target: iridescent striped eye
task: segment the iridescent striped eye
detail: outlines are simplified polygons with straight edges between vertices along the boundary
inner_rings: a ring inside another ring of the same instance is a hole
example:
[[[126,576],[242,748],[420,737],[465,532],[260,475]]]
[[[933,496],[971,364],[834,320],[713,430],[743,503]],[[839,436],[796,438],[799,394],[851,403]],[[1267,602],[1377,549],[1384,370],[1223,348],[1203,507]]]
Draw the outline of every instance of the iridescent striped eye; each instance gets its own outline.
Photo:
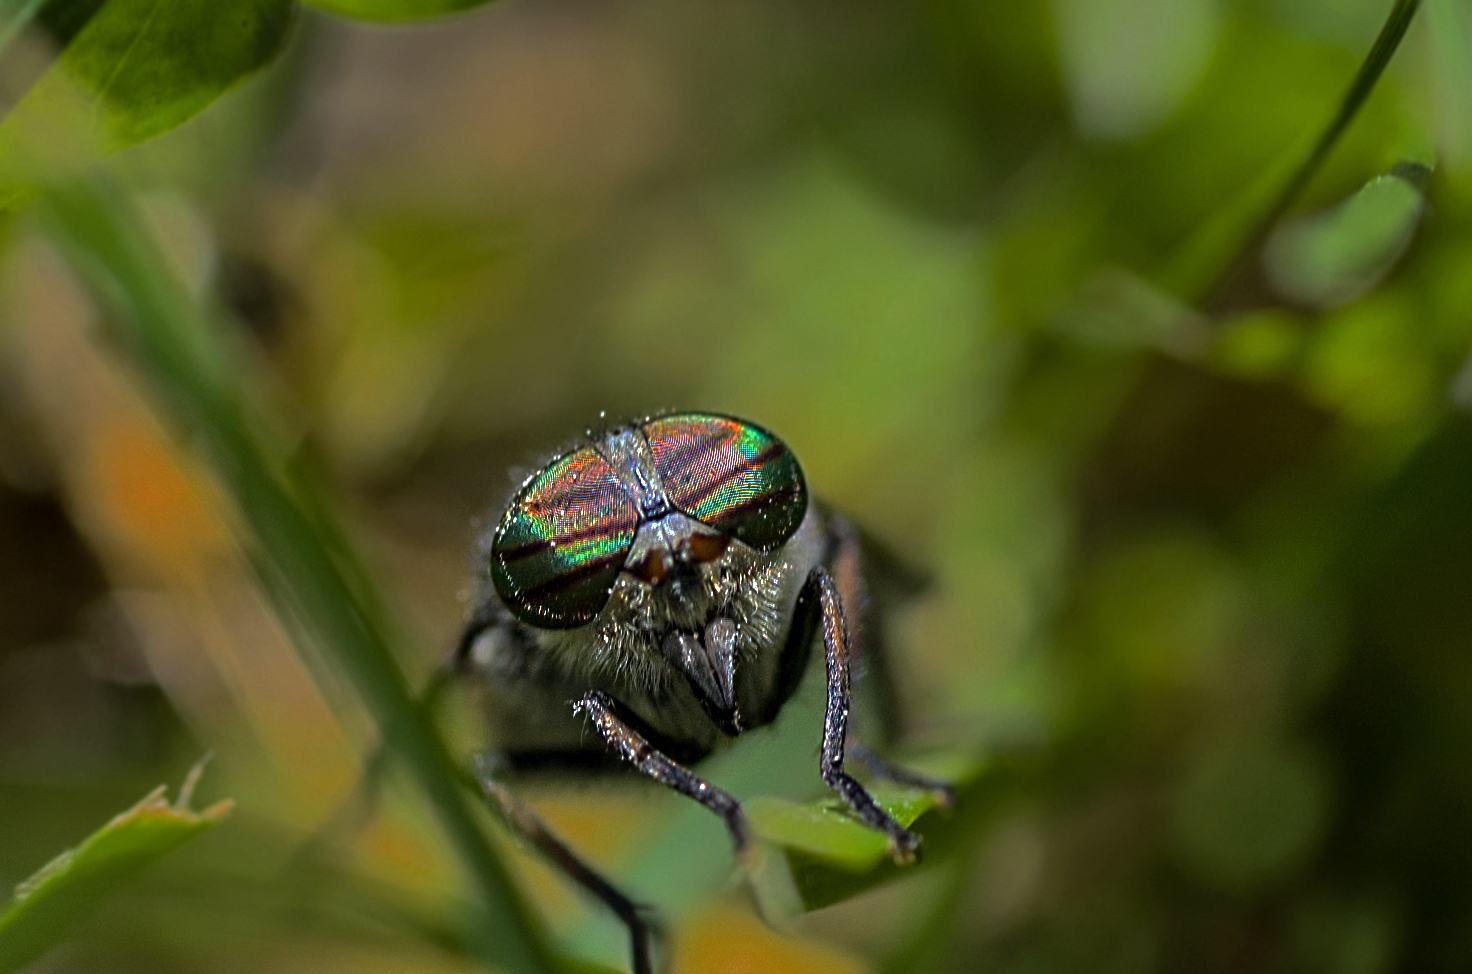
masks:
[[[582,448],[555,461],[528,482],[507,508],[493,538],[490,566],[494,585],[503,603],[517,618],[542,629],[570,629],[592,621],[606,603],[633,541],[638,521],[637,509],[610,464],[591,448]]]
[[[702,414],[685,414],[656,419],[643,426],[666,496],[685,514],[733,536],[758,551],[767,552],[779,547],[794,534],[806,513],[808,499],[803,474],[793,453],[777,438],[759,427],[732,418]]]

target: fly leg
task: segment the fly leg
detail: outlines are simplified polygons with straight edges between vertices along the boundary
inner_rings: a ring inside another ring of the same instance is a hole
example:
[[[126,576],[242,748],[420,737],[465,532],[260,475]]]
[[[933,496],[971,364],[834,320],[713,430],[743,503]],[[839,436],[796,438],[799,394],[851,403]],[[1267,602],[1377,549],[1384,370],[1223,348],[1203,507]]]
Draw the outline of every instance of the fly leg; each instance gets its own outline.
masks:
[[[873,591],[876,577],[893,597],[913,597],[925,588],[926,580],[872,540],[866,540],[852,523],[838,513],[828,512],[826,522],[831,547],[827,565],[838,592],[849,636],[850,658],[862,661],[857,665],[876,698],[881,738],[887,740],[903,730],[899,694],[885,651],[882,610],[886,600]],[[846,741],[847,757],[875,776],[909,787],[929,790],[941,806],[950,807],[954,801],[954,788],[947,782],[894,765],[856,739],[851,729]]]
[[[505,821],[568,877],[608,907],[627,928],[630,936],[632,974],[653,974],[651,955],[652,925],[642,914],[640,907],[585,863],[542,822],[540,818],[503,783],[495,777],[497,763],[494,758],[482,755],[475,760],[475,776],[486,796],[495,802]]]
[[[955,788],[948,782],[892,764],[850,736],[847,742],[847,756],[875,776],[904,786],[930,791],[941,806],[948,808],[954,804]]]
[[[889,743],[903,732],[898,691],[883,648],[884,629],[882,616],[885,602],[874,589],[873,560],[867,557],[864,542],[857,528],[846,518],[835,512],[827,512],[825,522],[830,548],[825,564],[839,595],[848,636],[849,656],[855,680],[869,696],[868,702],[872,704],[872,724],[865,735],[877,738],[881,744]]]
[[[739,802],[727,792],[710,784],[657,749],[643,736],[618,715],[616,701],[602,690],[587,693],[575,706],[577,710],[588,714],[602,739],[642,774],[696,801],[723,819],[734,844],[738,858],[746,859],[751,848],[748,826]]]
[[[853,811],[864,823],[888,835],[891,858],[900,863],[912,862],[917,858],[921,841],[920,836],[902,826],[879,805],[858,781],[847,774],[845,767],[845,748],[851,699],[849,642],[842,601],[834,580],[823,567],[813,568],[805,586],[816,589],[821,609],[821,629],[825,652],[827,681],[827,698],[820,766],[823,780]]]
[[[458,640],[453,656],[436,668],[416,702],[419,709],[431,722],[435,722],[443,698],[454,683],[468,672],[472,663],[471,652],[479,638],[498,624],[502,618],[487,604],[482,604],[469,619]],[[365,760],[358,785],[343,807],[336,812],[330,822],[356,831],[366,824],[376,810],[377,798],[388,763],[389,752],[386,744],[379,742]]]
[[[317,828],[293,858],[304,863],[319,858],[329,842],[341,843],[344,837],[355,837],[367,827],[377,812],[378,800],[388,766],[390,753],[386,744],[380,740],[364,758],[362,770],[350,794],[341,801],[324,823]],[[471,652],[478,639],[501,621],[488,604],[484,604],[472,614],[459,638],[453,655],[434,671],[417,701],[417,707],[433,723],[444,697],[453,684],[467,672],[471,663]]]

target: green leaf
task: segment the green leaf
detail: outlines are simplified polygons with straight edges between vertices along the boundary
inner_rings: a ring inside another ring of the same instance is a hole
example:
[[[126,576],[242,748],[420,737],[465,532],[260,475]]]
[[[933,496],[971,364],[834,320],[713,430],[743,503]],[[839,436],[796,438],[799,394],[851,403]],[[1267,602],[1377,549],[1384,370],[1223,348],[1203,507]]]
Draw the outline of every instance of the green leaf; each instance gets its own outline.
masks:
[[[886,837],[862,824],[836,797],[808,803],[797,803],[774,797],[754,798],[745,805],[756,835],[781,852],[781,862],[763,861],[752,879],[768,916],[831,905],[913,872],[948,860],[960,837],[983,821],[1010,780],[1006,764],[979,761],[959,755],[949,755],[937,762],[926,762],[926,770],[956,783],[955,807],[943,807],[936,792],[876,784],[869,787],[872,797],[901,824],[919,833],[924,840],[921,861],[914,865],[897,865],[888,855]],[[773,875],[781,864],[786,866],[787,876]]]
[[[43,178],[170,130],[200,112],[215,99],[274,58],[288,37],[295,7],[290,0],[109,0],[82,25],[53,63],[0,124],[0,206],[7,206],[32,193]]]
[[[303,0],[306,4],[329,13],[359,19],[389,22],[422,19],[468,9],[484,4],[489,0]]]
[[[15,895],[0,914],[0,974],[8,974],[38,958],[60,942],[117,891],[137,877],[140,872],[193,837],[217,825],[232,808],[232,801],[222,801],[199,813],[188,808],[193,787],[203,767],[203,761],[191,771],[173,804],[166,799],[166,786],[159,786],[139,803],[110,821],[75,848],[62,853],[16,889]]]
[[[1367,292],[1387,274],[1411,241],[1424,209],[1424,191],[1430,170],[1416,163],[1402,163],[1389,173],[1375,178],[1345,202],[1323,212],[1306,215],[1281,226],[1269,240],[1263,257],[1269,279],[1279,293],[1301,304],[1323,307],[1342,304]]]

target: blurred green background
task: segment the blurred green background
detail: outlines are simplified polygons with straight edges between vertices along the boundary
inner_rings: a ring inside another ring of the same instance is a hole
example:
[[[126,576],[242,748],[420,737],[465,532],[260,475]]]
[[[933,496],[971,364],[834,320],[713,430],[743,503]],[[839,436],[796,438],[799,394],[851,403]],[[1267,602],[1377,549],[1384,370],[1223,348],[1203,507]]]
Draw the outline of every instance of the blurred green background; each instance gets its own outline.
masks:
[[[795,449],[811,486],[936,580],[891,633],[911,748],[1028,755],[1029,771],[953,856],[873,892],[766,930],[732,885],[694,904],[672,924],[676,972],[1392,972],[1472,969],[1472,16],[1467,0],[1427,0],[1386,74],[1284,222],[1234,263],[1245,228],[1329,120],[1390,10],[1389,0],[713,0],[508,1],[393,30],[302,10],[283,56],[189,122],[109,160],[194,295],[227,310],[219,326],[271,434],[332,491],[418,653],[403,662],[417,685],[446,654],[462,617],[473,523],[551,450],[597,421],[671,408],[730,412],[769,426]],[[110,904],[35,971],[467,971],[458,871],[412,788],[393,780],[383,814],[329,857],[299,852],[348,797],[374,733],[331,668],[291,651],[292,635],[262,598],[218,482],[156,415],[132,372],[96,334],[99,313],[24,208],[7,217],[0,289],[0,889],[9,888],[162,780],[177,781],[205,748],[217,753],[201,791],[237,799],[237,813]],[[679,873],[682,862],[637,862],[640,843],[678,800],[636,788],[574,786],[529,793],[548,821],[613,875]],[[527,855],[511,854],[558,941],[618,964],[618,930]],[[464,705],[452,715],[457,755],[474,749],[476,714]],[[711,857],[728,855],[715,823],[702,835]]]

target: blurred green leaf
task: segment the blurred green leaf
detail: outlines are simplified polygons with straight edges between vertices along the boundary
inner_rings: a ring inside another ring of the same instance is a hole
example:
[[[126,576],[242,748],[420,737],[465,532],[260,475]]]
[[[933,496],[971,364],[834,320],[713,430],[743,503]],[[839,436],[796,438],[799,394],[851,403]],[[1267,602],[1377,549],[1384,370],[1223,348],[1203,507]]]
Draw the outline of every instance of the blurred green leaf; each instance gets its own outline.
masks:
[[[1436,54],[1441,150],[1448,163],[1460,169],[1472,164],[1472,8],[1463,0],[1428,0],[1426,13],[1429,31]]]
[[[1173,845],[1183,868],[1204,885],[1229,890],[1243,890],[1272,882],[1308,856],[1322,839],[1331,805],[1328,775],[1316,753],[1306,748],[1269,741],[1234,740],[1210,743],[1193,756],[1175,795],[1172,824]]]
[[[1279,293],[1301,304],[1324,306],[1341,304],[1366,292],[1386,275],[1409,245],[1424,210],[1424,192],[1430,170],[1416,163],[1402,163],[1389,173],[1375,178],[1347,201],[1325,212],[1306,215],[1282,226],[1269,238],[1264,256],[1269,279]]]
[[[1301,379],[1305,395],[1351,422],[1371,427],[1385,427],[1410,421],[1434,408],[1445,391],[1426,352],[1424,335],[1418,325],[1418,309],[1401,289],[1388,286],[1365,298],[1323,315],[1304,358]]]
[[[1280,374],[1291,364],[1303,345],[1303,327],[1290,313],[1274,309],[1254,313],[1226,322],[1216,336],[1210,354],[1213,365],[1223,373],[1251,380],[1264,380]]]
[[[89,16],[85,10],[76,15],[83,21],[57,58],[0,124],[0,207],[32,193],[39,182],[59,167],[75,166],[170,130],[198,113],[226,91],[269,62],[281,51],[293,21],[294,5],[288,0],[110,0]],[[4,24],[6,31],[22,22],[19,17]]]
[[[75,848],[61,854],[18,887],[12,900],[0,913],[0,974],[17,970],[56,946],[80,923],[147,867],[195,836],[217,825],[233,807],[232,801],[222,801],[199,813],[188,808],[194,784],[203,767],[202,762],[190,772],[175,803],[169,803],[162,785],[96,831]]]
[[[1089,136],[1124,140],[1142,135],[1174,111],[1199,78],[1214,47],[1221,17],[1215,0],[1053,0],[1062,64],[1072,97],[1076,126]]]
[[[1300,969],[1364,974],[1392,970],[1396,962],[1400,923],[1394,899],[1383,895],[1331,895],[1320,891],[1305,897],[1292,920],[1291,941]]]
[[[480,6],[490,0],[303,0],[308,5],[324,11],[342,16],[375,21],[407,21],[432,17]]]

